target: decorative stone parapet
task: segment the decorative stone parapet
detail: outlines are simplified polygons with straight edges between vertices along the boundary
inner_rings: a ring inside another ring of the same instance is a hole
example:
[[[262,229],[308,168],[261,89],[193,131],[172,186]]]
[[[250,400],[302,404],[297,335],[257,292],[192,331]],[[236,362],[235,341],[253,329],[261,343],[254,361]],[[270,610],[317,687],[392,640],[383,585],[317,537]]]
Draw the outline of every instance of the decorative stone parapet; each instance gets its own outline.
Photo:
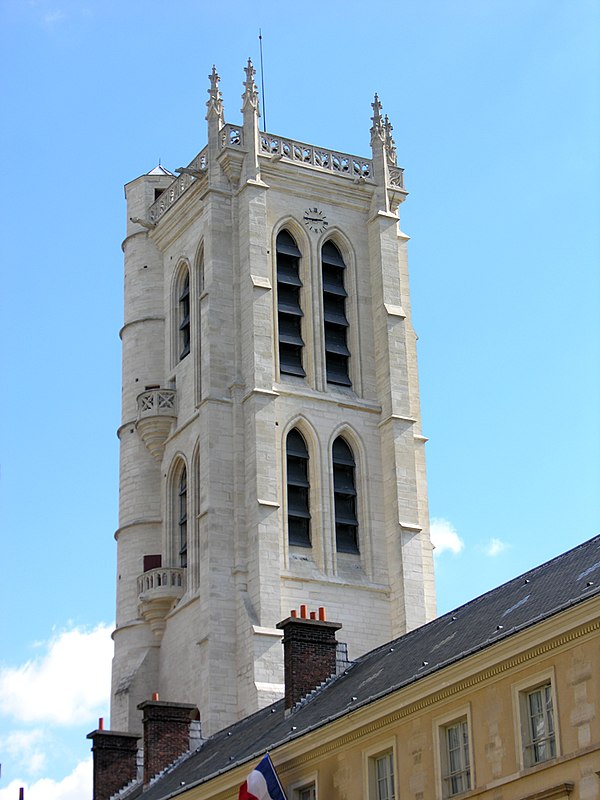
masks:
[[[164,450],[165,443],[177,415],[176,410],[176,391],[172,389],[155,388],[142,392],[137,398],[138,414],[136,424],[136,429],[152,456],[160,463]]]
[[[190,186],[199,180],[203,181],[207,181],[206,174],[208,149],[206,146],[190,163],[184,172],[171,183],[160,195],[157,199],[150,207],[148,211],[148,220],[155,225],[164,214],[187,190]]]
[[[165,617],[186,592],[185,569],[172,567],[160,567],[147,571],[138,577],[137,582],[139,605],[139,611],[144,620],[149,623],[153,633],[160,639],[165,629]]]
[[[225,124],[221,130],[221,137],[220,144],[221,148],[228,147],[243,147],[243,127],[230,124]]]
[[[373,180],[373,165],[372,160],[323,148],[265,132],[260,132],[260,154],[264,156],[277,157],[291,161],[298,165],[304,165],[348,177],[356,181]],[[156,224],[166,212],[188,189],[191,185],[199,181],[206,182],[208,148],[205,147],[149,208],[148,213],[149,222]],[[244,134],[242,126],[226,123],[221,127],[219,144],[220,148],[244,148]],[[403,169],[394,165],[389,166],[389,186],[404,190]]]
[[[318,147],[267,133],[262,133],[260,139],[261,154],[283,158],[301,164],[348,176],[354,179],[370,179],[373,171],[371,160]]]

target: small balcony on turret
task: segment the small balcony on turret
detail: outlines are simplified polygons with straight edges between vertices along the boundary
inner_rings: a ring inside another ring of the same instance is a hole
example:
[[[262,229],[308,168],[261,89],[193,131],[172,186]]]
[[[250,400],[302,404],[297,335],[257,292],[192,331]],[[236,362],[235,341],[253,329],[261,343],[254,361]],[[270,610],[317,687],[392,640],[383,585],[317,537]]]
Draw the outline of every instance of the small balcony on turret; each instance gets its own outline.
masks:
[[[165,618],[185,593],[186,585],[186,570],[181,568],[156,566],[150,569],[146,569],[137,579],[138,598],[139,603],[138,608],[141,617],[149,624],[156,637],[161,638],[166,624]],[[144,559],[146,563],[151,559],[157,559],[160,563],[160,557],[147,557]]]
[[[145,390],[137,398],[137,412],[136,428],[145,445],[157,462],[162,460],[166,440],[177,417],[176,406],[176,391],[172,389],[166,389],[159,386],[146,386]]]

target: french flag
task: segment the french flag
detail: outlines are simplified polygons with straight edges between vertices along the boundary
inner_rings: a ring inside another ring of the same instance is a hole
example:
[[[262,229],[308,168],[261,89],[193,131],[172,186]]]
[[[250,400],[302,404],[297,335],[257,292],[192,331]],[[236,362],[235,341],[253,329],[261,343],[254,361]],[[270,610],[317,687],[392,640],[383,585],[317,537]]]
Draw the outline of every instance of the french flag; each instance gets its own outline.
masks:
[[[249,774],[247,780],[240,786],[238,800],[287,800],[287,799],[269,755],[268,753],[259,763],[255,769]]]

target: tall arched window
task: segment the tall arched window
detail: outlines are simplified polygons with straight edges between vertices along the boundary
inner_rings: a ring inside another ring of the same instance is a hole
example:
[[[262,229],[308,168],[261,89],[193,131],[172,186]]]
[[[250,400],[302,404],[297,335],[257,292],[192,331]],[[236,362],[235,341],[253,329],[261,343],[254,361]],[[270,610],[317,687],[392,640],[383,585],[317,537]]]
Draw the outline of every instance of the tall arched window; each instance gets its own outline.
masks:
[[[309,483],[309,474],[308,470],[309,456],[305,441],[297,429],[293,429],[287,436],[286,445],[288,538],[290,544],[305,547],[311,547],[310,528]]]
[[[188,527],[187,500],[187,471],[184,465],[179,478],[178,487],[177,518],[178,542],[179,566],[183,568],[187,566]]]
[[[277,286],[279,352],[280,372],[286,374],[290,374],[302,377],[306,374],[302,364],[302,349],[304,344],[301,334],[301,322],[303,314],[300,303],[300,292],[302,285],[299,274],[299,265],[301,253],[297,246],[295,241],[289,232],[283,230],[278,234],[276,242]]]
[[[179,340],[179,360],[182,360],[190,351],[191,332],[190,319],[190,283],[189,272],[186,268],[179,283],[180,289],[178,300]]]
[[[348,369],[350,353],[347,344],[347,336],[348,322],[345,309],[347,293],[345,289],[344,278],[345,264],[340,252],[333,242],[329,241],[323,245],[321,253],[322,267],[325,347],[326,357],[326,376],[329,383],[351,386],[351,382]]]
[[[339,552],[355,553],[359,552],[358,538],[357,497],[355,477],[355,460],[351,449],[342,437],[338,437],[333,444],[332,456],[334,488],[336,547]]]

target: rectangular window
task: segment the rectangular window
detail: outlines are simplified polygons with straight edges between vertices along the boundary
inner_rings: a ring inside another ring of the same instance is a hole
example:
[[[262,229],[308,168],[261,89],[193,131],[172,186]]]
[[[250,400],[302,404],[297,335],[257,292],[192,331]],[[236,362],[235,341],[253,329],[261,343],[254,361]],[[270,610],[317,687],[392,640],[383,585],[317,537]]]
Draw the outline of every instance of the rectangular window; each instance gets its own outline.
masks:
[[[375,800],[395,800],[395,788],[393,752],[391,751],[376,756],[371,759],[372,773],[372,792],[371,797]]]
[[[468,723],[466,717],[446,726],[441,729],[443,797],[451,797],[471,789],[471,778]]]
[[[293,798],[295,800],[316,800],[316,787],[314,783],[310,784],[296,789],[295,788]]]
[[[549,682],[530,691],[522,693],[521,701],[522,725],[524,733],[524,760],[525,766],[530,766],[544,762],[556,756],[556,746],[552,689],[551,683]]]

